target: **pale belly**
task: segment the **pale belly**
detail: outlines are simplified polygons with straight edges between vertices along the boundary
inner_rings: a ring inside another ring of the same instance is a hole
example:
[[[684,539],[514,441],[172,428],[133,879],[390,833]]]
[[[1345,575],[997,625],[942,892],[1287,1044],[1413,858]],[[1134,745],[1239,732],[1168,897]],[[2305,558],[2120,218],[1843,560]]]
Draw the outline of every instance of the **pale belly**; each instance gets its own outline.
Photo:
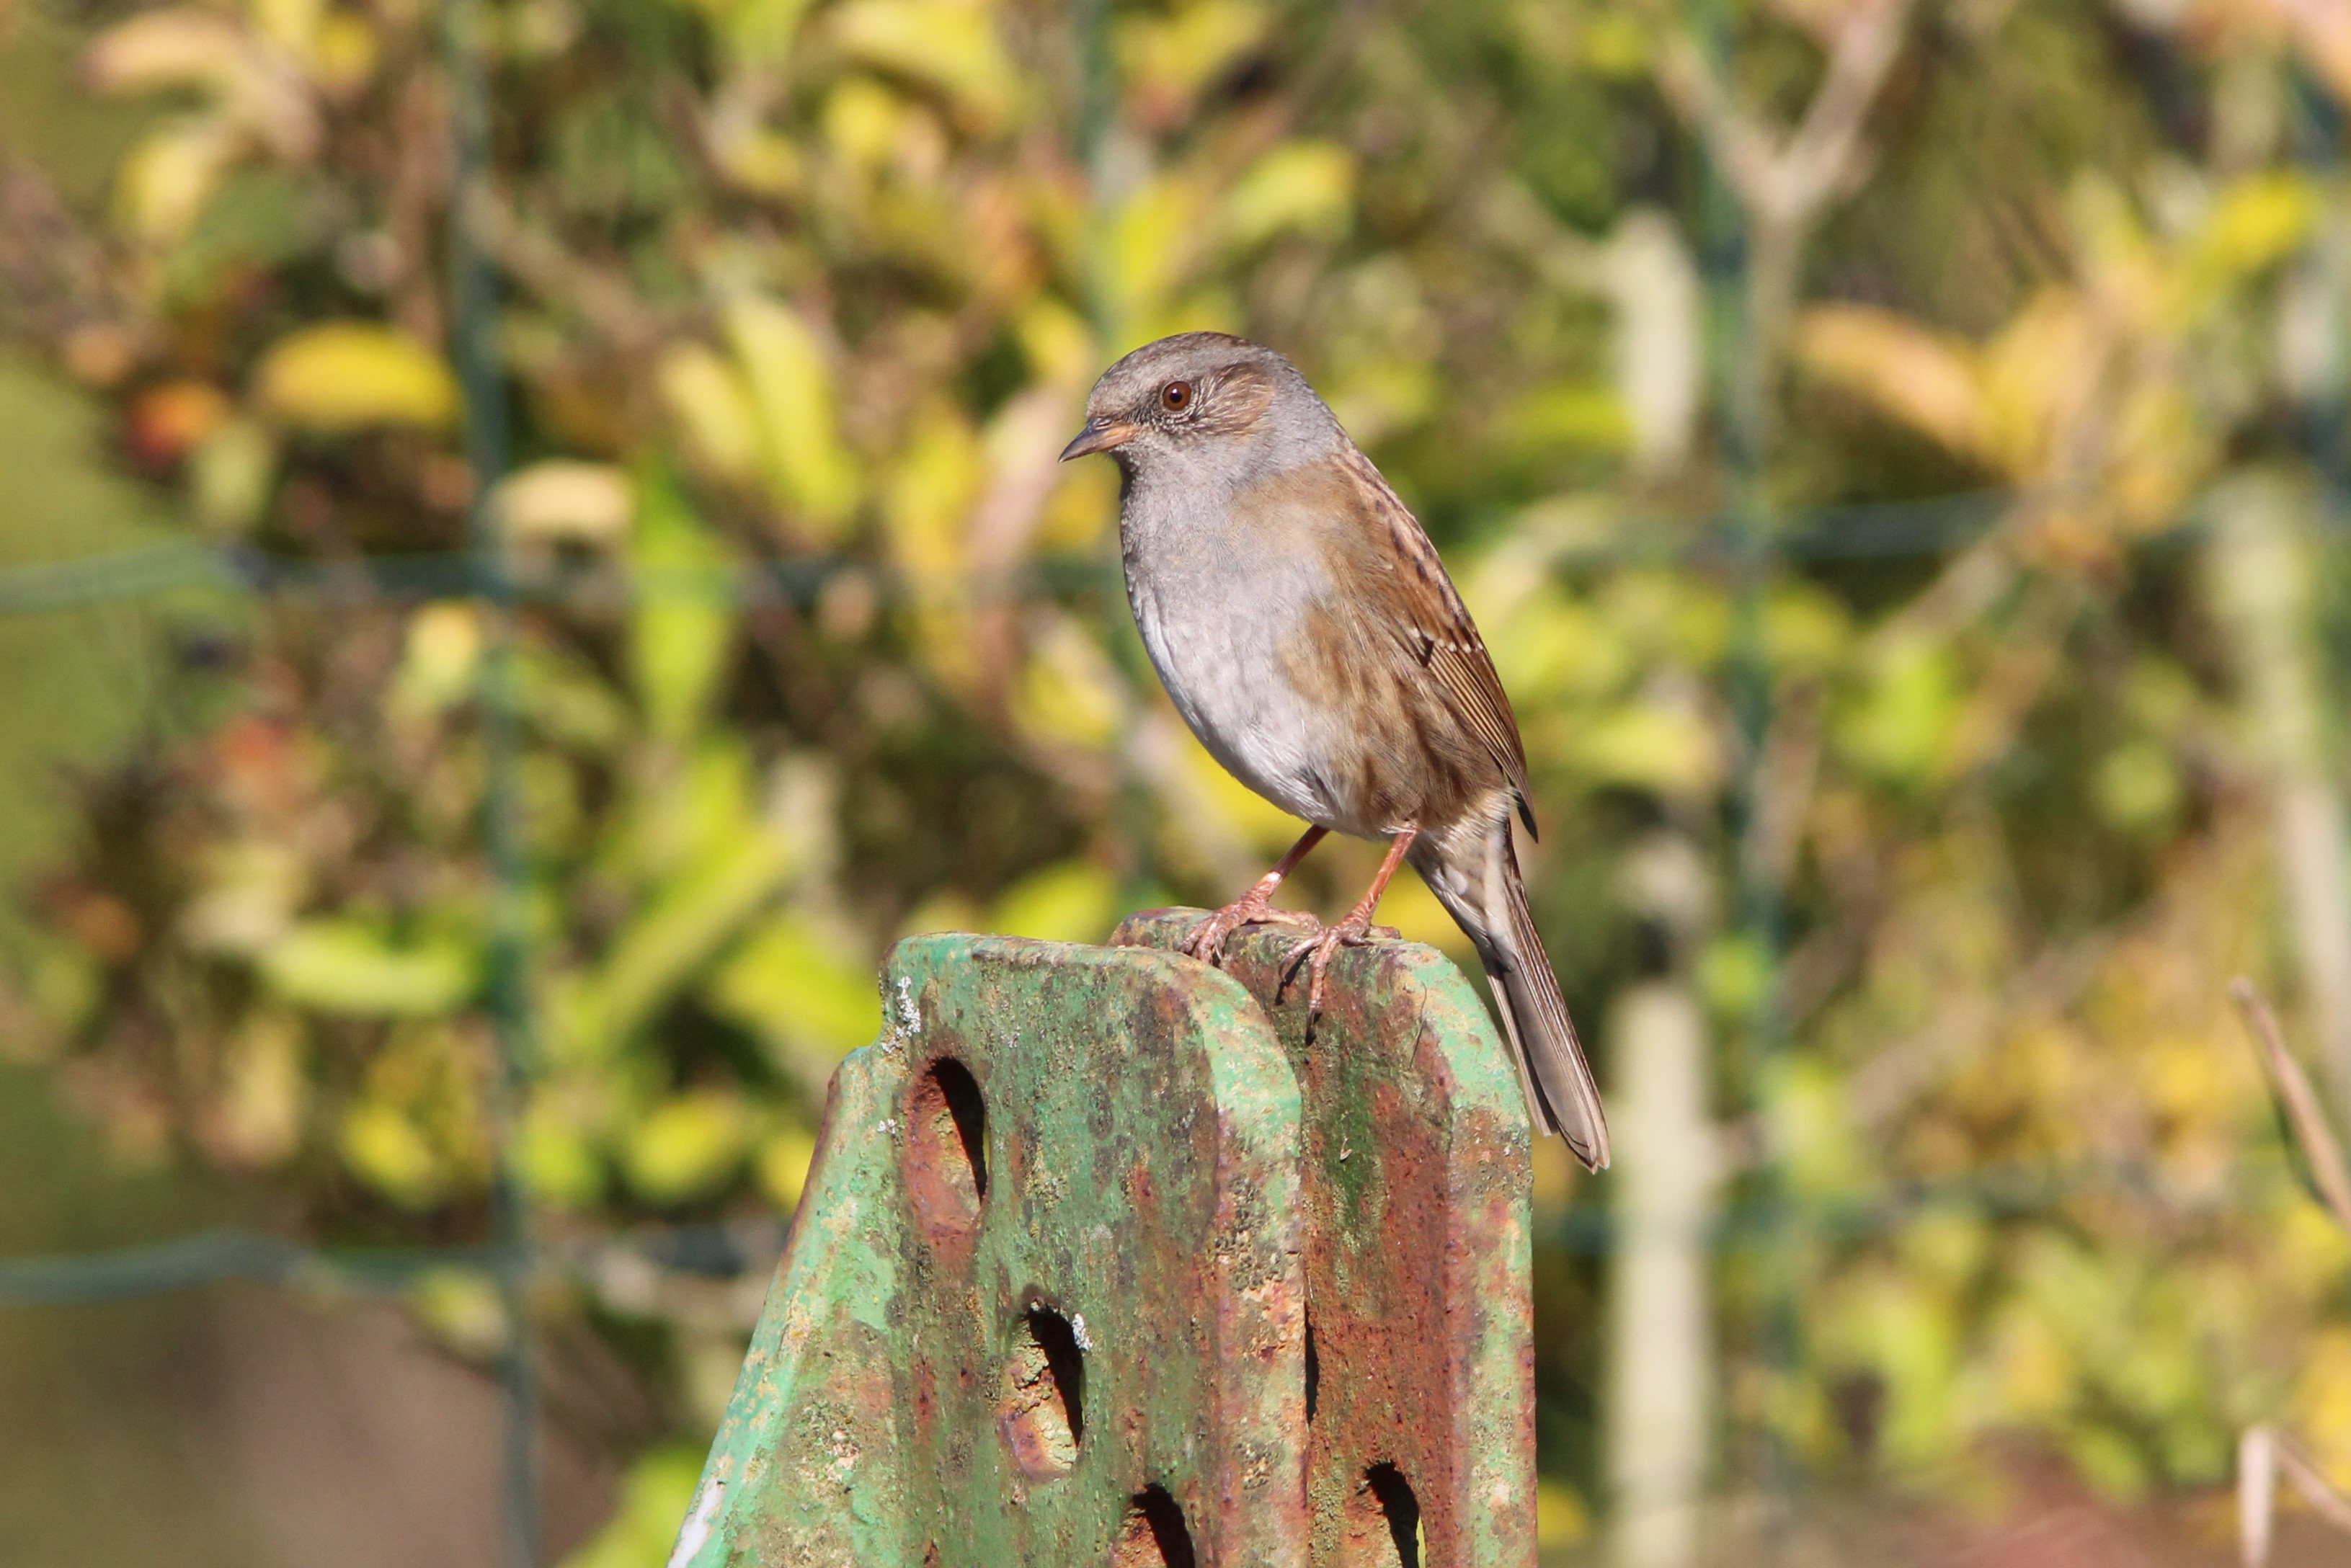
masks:
[[[1207,560],[1185,563],[1190,570],[1129,570],[1129,597],[1148,655],[1179,713],[1210,755],[1250,789],[1291,814],[1340,831],[1367,832],[1341,809],[1331,785],[1330,712],[1326,704],[1291,685],[1280,641],[1296,623],[1298,606],[1317,595],[1322,587],[1294,564],[1228,570]]]

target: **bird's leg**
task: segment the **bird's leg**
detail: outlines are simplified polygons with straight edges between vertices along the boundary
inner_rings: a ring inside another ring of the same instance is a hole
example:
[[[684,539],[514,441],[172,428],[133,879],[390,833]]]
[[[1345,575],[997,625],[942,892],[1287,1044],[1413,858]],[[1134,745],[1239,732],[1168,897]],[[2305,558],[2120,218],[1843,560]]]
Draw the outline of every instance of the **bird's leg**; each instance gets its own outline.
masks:
[[[1310,827],[1278,863],[1240,899],[1215,913],[1203,922],[1181,946],[1182,952],[1213,965],[1220,962],[1225,943],[1232,933],[1245,925],[1271,923],[1320,925],[1311,913],[1273,910],[1270,900],[1276,890],[1328,831],[1323,826]]]
[[[1376,937],[1395,938],[1400,935],[1392,928],[1374,925],[1372,921],[1379,901],[1417,833],[1416,825],[1407,822],[1392,838],[1388,852],[1367,893],[1343,921],[1296,945],[1284,958],[1282,977],[1285,987],[1301,963],[1309,966],[1308,1027],[1321,1011],[1326,972],[1340,947],[1367,945]]]

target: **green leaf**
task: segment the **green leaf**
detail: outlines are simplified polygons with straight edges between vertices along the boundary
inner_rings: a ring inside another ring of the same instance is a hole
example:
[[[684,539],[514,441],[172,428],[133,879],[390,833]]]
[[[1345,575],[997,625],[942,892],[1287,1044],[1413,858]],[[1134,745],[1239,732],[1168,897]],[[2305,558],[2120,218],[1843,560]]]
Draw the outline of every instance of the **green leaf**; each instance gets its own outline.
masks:
[[[737,612],[732,599],[731,556],[689,506],[673,479],[657,474],[643,484],[630,549],[640,591],[631,621],[630,660],[632,683],[655,737],[674,743],[685,739],[705,723],[733,652]]]
[[[762,925],[714,975],[708,995],[719,1012],[782,1044],[835,1060],[875,1039],[882,1021],[873,966],[861,956],[844,951],[841,942],[800,915],[781,915]]]
[[[611,1518],[591,1540],[563,1561],[562,1568],[655,1568],[666,1562],[680,1526],[693,1505],[704,1457],[700,1448],[680,1444],[654,1449],[634,1461],[622,1483],[621,1500]]]
[[[479,985],[478,957],[470,945],[447,937],[401,945],[371,923],[350,919],[319,919],[299,923],[263,951],[258,961],[261,974],[274,993],[289,1003],[335,1014],[384,1017],[436,1017],[454,1012],[472,1000]]]
[[[1938,768],[1959,715],[1961,695],[1958,675],[1949,654],[1941,647],[1913,641],[1889,651],[1875,668],[1860,702],[1844,715],[1837,735],[1844,752],[1861,768],[1894,782],[1922,783]]]
[[[753,824],[692,871],[665,884],[650,907],[624,926],[601,967],[584,981],[576,1018],[591,1037],[580,1042],[594,1051],[625,1040],[693,982],[716,952],[794,874],[800,858],[790,842],[770,825]]]

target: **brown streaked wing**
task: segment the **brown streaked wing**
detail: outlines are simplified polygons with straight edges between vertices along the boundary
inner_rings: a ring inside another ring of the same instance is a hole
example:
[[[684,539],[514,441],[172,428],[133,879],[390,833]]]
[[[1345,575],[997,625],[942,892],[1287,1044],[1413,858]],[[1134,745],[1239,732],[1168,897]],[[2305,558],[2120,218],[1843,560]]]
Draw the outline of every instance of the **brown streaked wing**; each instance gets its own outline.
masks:
[[[1488,750],[1511,787],[1530,834],[1535,833],[1525,753],[1512,709],[1483,641],[1426,532],[1366,456],[1348,444],[1343,456],[1346,505],[1362,520],[1355,536],[1371,546],[1362,585],[1375,597],[1389,630],[1438,684],[1452,712]]]

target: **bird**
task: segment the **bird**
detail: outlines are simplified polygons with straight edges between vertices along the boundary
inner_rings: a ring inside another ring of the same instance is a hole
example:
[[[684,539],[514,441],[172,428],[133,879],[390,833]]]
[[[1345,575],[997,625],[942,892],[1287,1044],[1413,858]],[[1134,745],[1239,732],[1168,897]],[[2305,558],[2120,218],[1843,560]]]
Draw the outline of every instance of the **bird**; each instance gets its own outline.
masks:
[[[1207,916],[1183,944],[1187,954],[1215,965],[1235,930],[1272,922],[1314,926],[1283,958],[1284,982],[1307,967],[1309,1027],[1321,1009],[1325,973],[1338,950],[1396,936],[1373,922],[1380,898],[1401,863],[1408,860],[1473,945],[1489,983],[1536,1127],[1562,1137],[1588,1169],[1605,1167],[1610,1148],[1601,1098],[1531,913],[1514,841],[1519,824],[1534,836],[1527,762],[1513,711],[1483,641],[1424,528],[1295,366],[1276,350],[1228,333],[1190,331],[1143,345],[1109,366],[1089,393],[1084,423],[1060,460],[1106,453],[1121,471],[1120,545],[1128,600],[1148,656],[1176,710],[1212,758],[1252,790],[1311,825],[1281,860],[1239,899]],[[1335,925],[1271,907],[1273,892],[1332,831],[1387,843],[1385,858],[1363,899]]]

